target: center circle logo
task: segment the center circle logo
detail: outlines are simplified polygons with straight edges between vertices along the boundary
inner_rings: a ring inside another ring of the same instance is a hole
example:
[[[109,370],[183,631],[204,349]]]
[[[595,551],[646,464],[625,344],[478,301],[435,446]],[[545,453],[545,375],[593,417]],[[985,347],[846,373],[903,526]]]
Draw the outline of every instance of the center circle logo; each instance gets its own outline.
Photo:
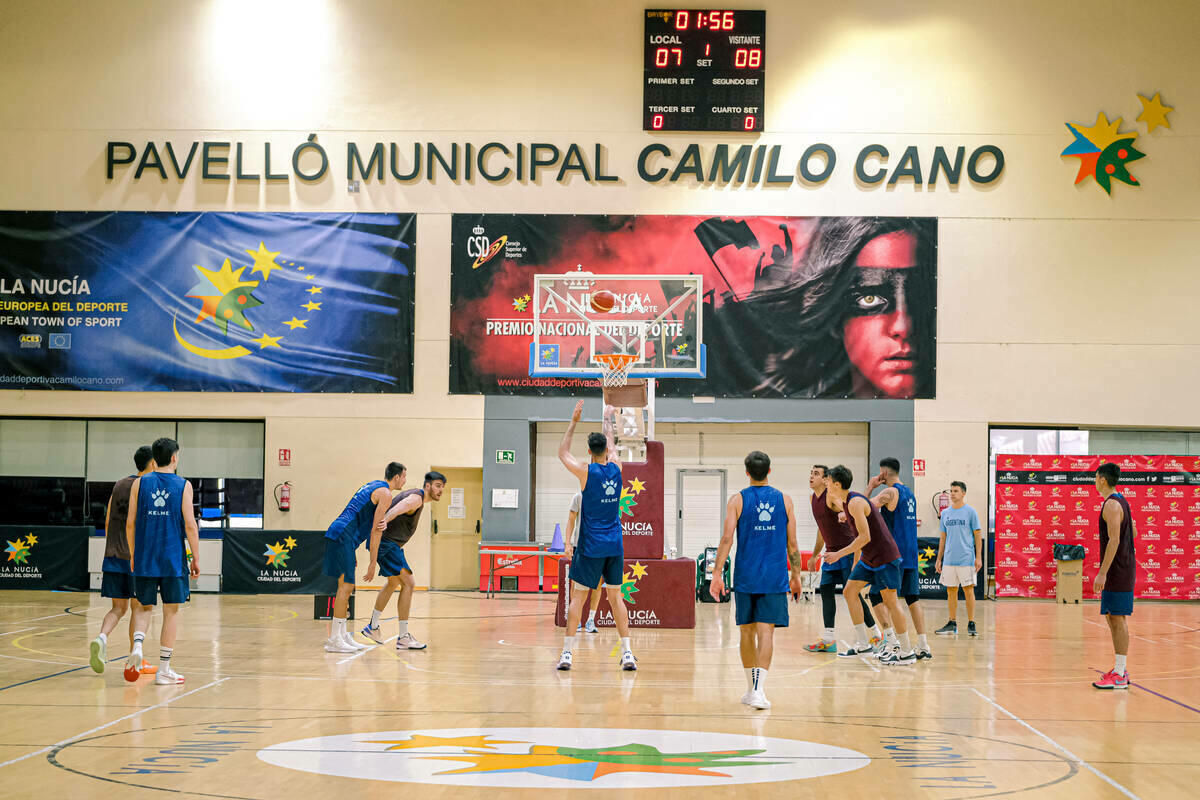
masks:
[[[466,728],[390,731],[317,737],[276,744],[258,751],[258,758],[269,764],[317,774],[363,779],[448,785],[514,788],[649,788],[730,785],[798,780],[826,776],[861,769],[872,761],[866,754],[845,748],[808,741],[722,733],[667,730],[549,728]]]

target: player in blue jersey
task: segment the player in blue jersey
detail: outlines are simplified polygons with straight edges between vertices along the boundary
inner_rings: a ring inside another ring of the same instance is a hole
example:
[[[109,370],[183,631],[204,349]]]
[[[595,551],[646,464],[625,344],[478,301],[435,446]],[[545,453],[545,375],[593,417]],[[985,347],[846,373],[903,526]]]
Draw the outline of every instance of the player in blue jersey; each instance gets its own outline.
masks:
[[[392,491],[402,489],[406,478],[406,468],[398,462],[391,462],[386,467],[384,480],[369,481],[356,491],[342,512],[328,528],[325,537],[323,573],[338,580],[330,635],[324,644],[325,652],[354,653],[367,647],[355,641],[346,626],[348,614],[349,598],[355,587],[355,550],[370,537],[372,531],[382,523],[391,503]]]
[[[153,609],[160,595],[163,603],[163,619],[160,637],[160,662],[154,683],[161,685],[184,684],[184,677],[174,672],[170,664],[178,626],[177,616],[180,604],[187,601],[190,594],[184,537],[191,552],[190,577],[199,576],[198,552],[199,548],[198,528],[193,509],[193,491],[190,483],[176,474],[179,458],[179,445],[175,440],[163,437],[151,444],[155,469],[133,482],[130,492],[126,531],[134,578],[136,604],[133,610],[135,631],[133,648],[126,663],[125,679],[132,682],[139,677],[143,660],[143,642]]]
[[[620,667],[628,671],[637,670],[637,661],[631,650],[627,612],[621,593],[624,566],[620,498],[623,481],[612,430],[611,409],[606,407],[602,419],[604,433],[593,433],[588,436],[589,462],[581,462],[570,451],[574,430],[581,417],[583,404],[581,399],[576,405],[558,449],[559,459],[579,481],[582,497],[578,543],[570,566],[570,597],[563,648],[557,667],[561,671],[571,669],[575,635],[589,590],[598,590],[600,583],[604,583],[621,644]]]
[[[916,500],[912,491],[899,480],[900,461],[889,456],[879,462],[880,472],[868,482],[868,495],[881,484],[885,488],[870,498],[871,503],[878,509],[892,534],[902,557],[902,576],[899,594],[905,601],[917,636],[916,653],[917,660],[932,659],[932,654],[927,641],[924,615],[920,604],[919,559],[917,539]],[[882,604],[882,596],[871,594],[872,601]]]
[[[761,451],[753,451],[743,460],[751,485],[728,498],[723,534],[719,545],[709,591],[718,602],[726,591],[722,576],[724,564],[736,539],[737,547],[733,584],[737,623],[740,629],[740,653],[747,680],[747,691],[740,702],[757,709],[768,709],[771,705],[765,694],[765,684],[773,653],[773,635],[775,627],[788,627],[787,597],[789,590],[796,596],[801,592],[799,573],[803,566],[796,538],[796,517],[791,497],[768,484],[771,458]],[[793,565],[790,582],[787,564]]]

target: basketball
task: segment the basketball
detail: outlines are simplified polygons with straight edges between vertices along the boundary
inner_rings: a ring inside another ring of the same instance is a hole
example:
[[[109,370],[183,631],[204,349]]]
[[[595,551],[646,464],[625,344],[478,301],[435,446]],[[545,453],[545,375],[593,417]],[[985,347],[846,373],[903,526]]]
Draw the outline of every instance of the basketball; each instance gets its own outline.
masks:
[[[612,310],[616,301],[616,297],[614,293],[608,290],[601,290],[591,295],[591,306],[594,311],[601,313],[606,313]]]

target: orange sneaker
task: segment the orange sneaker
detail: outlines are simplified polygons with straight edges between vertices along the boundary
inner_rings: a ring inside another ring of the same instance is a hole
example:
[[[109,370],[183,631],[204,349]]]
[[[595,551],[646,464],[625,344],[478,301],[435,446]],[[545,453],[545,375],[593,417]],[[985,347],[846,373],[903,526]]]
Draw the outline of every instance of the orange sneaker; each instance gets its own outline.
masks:
[[[140,669],[140,674],[148,674],[152,675],[157,673],[158,667],[149,663],[149,662],[143,659]]]

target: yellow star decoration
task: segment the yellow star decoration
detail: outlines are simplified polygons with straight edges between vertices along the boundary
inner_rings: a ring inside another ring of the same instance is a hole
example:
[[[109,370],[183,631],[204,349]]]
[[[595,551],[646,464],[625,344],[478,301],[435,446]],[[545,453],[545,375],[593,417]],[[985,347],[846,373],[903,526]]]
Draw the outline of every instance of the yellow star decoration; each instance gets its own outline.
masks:
[[[1170,125],[1166,115],[1175,108],[1163,104],[1160,97],[1160,93],[1156,93],[1152,99],[1146,98],[1139,93],[1138,97],[1143,107],[1143,111],[1137,116],[1136,120],[1146,122],[1148,133],[1153,131],[1156,127],[1160,126],[1170,129]]]
[[[279,254],[280,251],[267,251],[265,243],[261,242],[257,251],[248,249],[244,251],[253,257],[254,263],[251,268],[252,274],[262,272],[264,280],[269,280],[269,276],[272,270],[281,268],[281,265],[275,263],[275,259]]]
[[[301,320],[294,316],[291,320],[283,322],[283,324],[288,326],[293,331],[298,328],[308,329],[306,327],[307,319]]]
[[[630,483],[630,491],[636,495],[645,489],[645,484],[638,478],[633,478]]]
[[[312,286],[306,291],[313,295],[322,293],[322,287],[318,286]]]
[[[270,553],[267,559],[267,565],[273,564],[278,556],[282,554],[284,550],[283,546],[277,542],[273,545],[267,545],[267,549]]]
[[[37,543],[38,539],[33,533],[29,533],[26,538],[28,545],[31,546]]]
[[[632,574],[635,581],[643,577],[647,574],[647,568],[639,562],[635,562],[632,566]]]
[[[365,743],[392,745],[386,750],[420,749],[442,747],[474,747],[488,749],[494,749],[495,744],[526,743],[521,741],[499,740],[488,741],[488,735],[483,735],[456,737],[437,737],[414,734],[410,740],[385,740],[369,741]]]
[[[285,540],[285,544],[286,548],[291,549],[296,548],[297,544],[293,537],[289,536]]]
[[[299,271],[304,271],[306,267],[302,266],[298,266],[297,269]]]
[[[282,340],[282,336],[273,337],[265,333],[262,336],[256,339],[251,340],[260,345],[260,349],[264,349],[268,347],[273,347],[282,349],[278,342]]]
[[[932,560],[936,555],[936,551],[930,547],[926,547],[923,553],[924,557],[928,560]]]
[[[246,287],[254,287],[259,285],[259,281],[242,281],[241,276],[246,268],[242,267],[235,271],[231,269],[230,259],[226,258],[219,270],[215,271],[196,265],[197,269],[206,276],[221,295],[225,295],[237,288]]]
[[[1094,125],[1089,127],[1078,125],[1073,126],[1093,144],[1102,151],[1109,145],[1121,138],[1136,136],[1136,133],[1127,133],[1123,134],[1118,132],[1123,119],[1119,117],[1110,123],[1104,113],[1100,112]]]
[[[302,306],[302,307],[311,312],[313,311],[320,310],[322,304],[310,301]]]
[[[310,281],[315,279],[314,275],[309,274],[305,276],[305,280],[309,280]]]

